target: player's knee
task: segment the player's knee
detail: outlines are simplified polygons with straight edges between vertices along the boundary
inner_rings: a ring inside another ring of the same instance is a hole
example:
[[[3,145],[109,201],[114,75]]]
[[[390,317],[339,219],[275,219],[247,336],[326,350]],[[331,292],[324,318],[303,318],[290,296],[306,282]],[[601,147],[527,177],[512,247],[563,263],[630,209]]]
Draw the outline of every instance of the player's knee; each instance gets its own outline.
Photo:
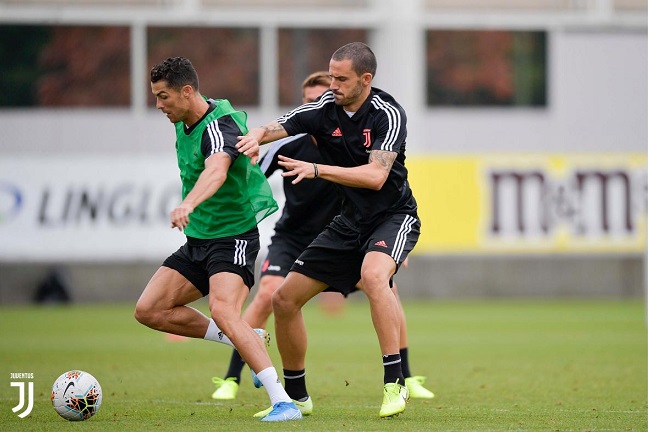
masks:
[[[373,290],[382,288],[387,285],[388,287],[389,280],[381,269],[370,268],[366,269],[363,269],[361,273],[361,284],[364,292],[369,293]]]
[[[254,311],[254,317],[260,319],[258,320],[265,321],[272,313],[272,293],[268,293],[267,295],[261,295],[257,294],[252,301],[246,311],[245,317],[248,318],[249,311]]]
[[[275,314],[282,314],[288,312],[292,309],[294,309],[294,303],[288,299],[281,289],[279,289],[272,294],[272,308]]]
[[[162,319],[161,314],[152,307],[144,302],[138,301],[135,308],[134,315],[135,318],[138,322],[151,328],[157,328],[160,326]]]
[[[257,305],[263,308],[272,309],[272,298],[273,294],[276,290],[277,287],[270,284],[261,284],[258,291],[253,300],[257,303]]]

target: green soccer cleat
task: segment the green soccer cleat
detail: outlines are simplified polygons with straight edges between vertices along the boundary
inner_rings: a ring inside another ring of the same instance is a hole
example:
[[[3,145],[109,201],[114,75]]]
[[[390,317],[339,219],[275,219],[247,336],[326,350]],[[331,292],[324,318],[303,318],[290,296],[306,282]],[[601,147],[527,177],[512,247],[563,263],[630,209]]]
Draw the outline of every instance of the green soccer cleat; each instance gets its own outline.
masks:
[[[212,380],[217,387],[212,396],[213,399],[222,400],[232,400],[236,398],[237,390],[238,392],[239,385],[236,381],[236,378],[232,377],[224,379],[217,377],[213,377]]]
[[[384,385],[383,396],[383,401],[380,412],[380,417],[382,418],[391,417],[399,414],[405,410],[406,404],[409,399],[409,392],[406,386],[401,385],[396,382],[394,383],[388,383]]]
[[[294,400],[292,401],[297,407],[303,416],[311,415],[313,411],[313,403],[310,396],[304,401],[300,401]],[[255,414],[253,417],[257,418],[261,418],[265,417],[272,411],[273,407],[271,407],[266,409]]]
[[[424,382],[425,384],[426,377],[422,376],[412,376],[405,379],[405,383],[408,390],[411,398],[430,399],[434,398],[434,394],[423,386]]]

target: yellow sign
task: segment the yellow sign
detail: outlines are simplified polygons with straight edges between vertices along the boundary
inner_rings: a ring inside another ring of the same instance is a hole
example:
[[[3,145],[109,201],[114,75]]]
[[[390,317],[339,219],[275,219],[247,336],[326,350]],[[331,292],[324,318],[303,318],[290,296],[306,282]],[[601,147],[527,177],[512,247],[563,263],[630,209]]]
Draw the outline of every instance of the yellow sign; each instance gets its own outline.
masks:
[[[454,155],[409,157],[407,163],[411,185],[418,203],[422,227],[422,234],[414,253],[441,254],[474,253],[643,253],[645,247],[648,198],[648,160],[644,154],[610,154],[520,155],[512,154]]]

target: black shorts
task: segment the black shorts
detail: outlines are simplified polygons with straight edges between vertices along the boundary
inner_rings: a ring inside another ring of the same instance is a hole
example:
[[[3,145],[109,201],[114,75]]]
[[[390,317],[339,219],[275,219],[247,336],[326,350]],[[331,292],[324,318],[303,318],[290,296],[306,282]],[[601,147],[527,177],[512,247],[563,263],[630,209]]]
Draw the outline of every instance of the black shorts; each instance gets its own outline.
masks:
[[[163,262],[163,266],[176,270],[188,280],[205,296],[209,294],[209,279],[212,275],[223,272],[233,273],[240,276],[247,287],[251,288],[254,284],[254,276],[255,262],[260,248],[259,235],[257,227],[240,235],[215,239],[202,239],[188,238],[187,242]]]
[[[298,258],[292,266],[291,270],[325,283],[329,286],[325,291],[335,291],[347,295],[356,290],[356,286],[359,281],[362,264],[366,253],[370,251],[377,251],[390,255],[396,263],[396,272],[416,244],[420,234],[420,221],[411,215],[403,214],[395,214],[386,218],[372,229],[361,232],[351,226],[341,216],[337,216],[325,229],[306,249]]]
[[[261,267],[261,276],[272,275],[286,277],[292,266],[295,261],[311,242],[315,236],[299,235],[283,232],[277,232],[272,236],[267,255]]]

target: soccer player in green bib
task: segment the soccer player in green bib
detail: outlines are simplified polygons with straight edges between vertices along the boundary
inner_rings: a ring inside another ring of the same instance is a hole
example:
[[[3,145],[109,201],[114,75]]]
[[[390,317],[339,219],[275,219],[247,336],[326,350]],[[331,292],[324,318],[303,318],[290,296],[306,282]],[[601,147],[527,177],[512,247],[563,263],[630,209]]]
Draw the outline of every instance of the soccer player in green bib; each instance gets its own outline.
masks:
[[[254,267],[260,244],[257,223],[278,209],[266,179],[262,172],[237,150],[238,137],[247,133],[246,113],[235,110],[227,100],[207,99],[200,94],[197,73],[188,58],[177,57],[167,59],[151,69],[151,90],[156,99],[156,105],[175,126],[177,159],[182,183],[182,201],[170,214],[170,226],[184,231],[187,242],[166,259],[148,283],[136,304],[135,317],[141,323],[153,329],[177,335],[220,342],[236,348],[262,382],[269,395],[273,409],[262,421],[301,420],[301,414],[281,384],[264,345],[269,340],[265,330],[251,328],[241,317],[242,307],[254,283]],[[208,294],[211,318],[186,305]]]

